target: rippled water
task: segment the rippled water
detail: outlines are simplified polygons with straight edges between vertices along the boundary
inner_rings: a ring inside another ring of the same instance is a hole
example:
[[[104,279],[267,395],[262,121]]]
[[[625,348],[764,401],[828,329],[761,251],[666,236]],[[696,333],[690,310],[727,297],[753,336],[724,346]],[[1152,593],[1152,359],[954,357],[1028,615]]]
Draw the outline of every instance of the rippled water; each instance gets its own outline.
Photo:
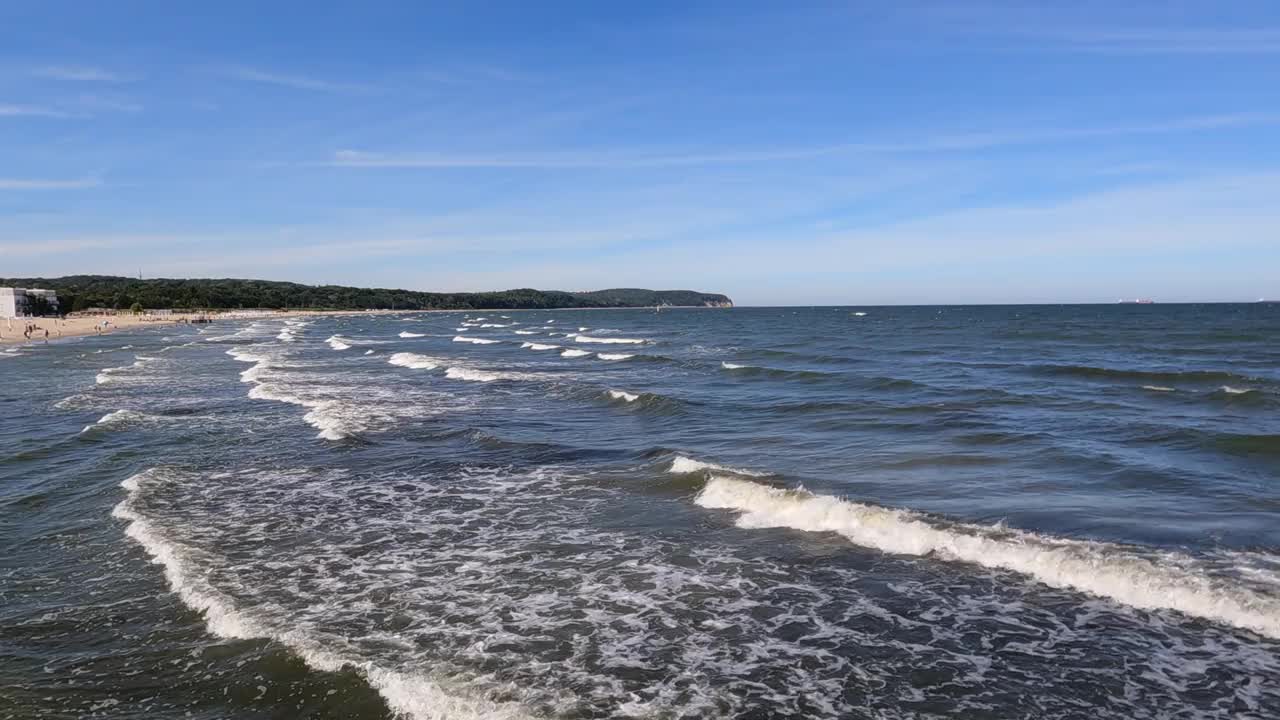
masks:
[[[1280,307],[1264,305],[765,309],[458,313],[278,320],[157,329],[0,351],[0,544],[0,717],[229,718],[703,718],[1267,718],[1280,716]]]

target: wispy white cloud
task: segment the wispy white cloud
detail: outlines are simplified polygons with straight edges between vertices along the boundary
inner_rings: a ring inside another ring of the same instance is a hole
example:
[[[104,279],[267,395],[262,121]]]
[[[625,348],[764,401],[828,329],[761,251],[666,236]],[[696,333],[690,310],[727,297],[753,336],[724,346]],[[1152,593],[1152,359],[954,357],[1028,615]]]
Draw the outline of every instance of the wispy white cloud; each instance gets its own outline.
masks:
[[[1050,23],[1043,27],[1024,30],[1026,34],[1057,41],[1081,50],[1106,53],[1163,54],[1265,54],[1280,53],[1280,28],[1264,29],[1188,29],[1140,28],[1120,29],[1055,27]]]
[[[53,108],[42,106],[24,105],[4,104],[0,104],[0,117],[38,117],[61,118],[70,117],[69,113]]]
[[[1194,16],[1177,11],[1174,4],[1158,4],[1153,8],[1139,9],[1133,4],[1100,5],[1092,8],[1087,4],[998,6],[949,3],[913,8],[906,13],[945,31],[979,37],[1031,41],[1046,49],[1118,54],[1209,54],[1244,55],[1280,53],[1280,28],[1273,24],[1225,25],[1213,15]],[[1097,8],[1107,8],[1104,14],[1098,14]]]
[[[437,152],[413,153],[383,153],[349,149],[337,150],[325,165],[352,168],[400,168],[445,169],[449,168],[620,169],[723,165],[800,160],[844,154],[958,152],[1011,146],[1062,143],[1101,138],[1218,130],[1256,126],[1280,125],[1280,114],[1238,113],[1188,117],[1155,123],[1096,127],[1054,128],[1025,131],[997,131],[947,134],[902,141],[840,143],[784,148],[746,149],[718,152],[656,153],[627,150],[573,151],[508,154],[464,154]]]
[[[0,190],[67,190],[84,189],[102,186],[101,180],[93,178],[66,180],[9,178],[0,178]]]
[[[375,86],[363,83],[338,82],[306,75],[275,72],[241,65],[217,67],[216,72],[223,76],[250,82],[266,84],[298,90],[334,93],[367,93],[376,90]]]
[[[117,83],[131,82],[134,78],[97,67],[72,65],[54,65],[41,67],[31,71],[34,76],[64,81],[81,82]]]

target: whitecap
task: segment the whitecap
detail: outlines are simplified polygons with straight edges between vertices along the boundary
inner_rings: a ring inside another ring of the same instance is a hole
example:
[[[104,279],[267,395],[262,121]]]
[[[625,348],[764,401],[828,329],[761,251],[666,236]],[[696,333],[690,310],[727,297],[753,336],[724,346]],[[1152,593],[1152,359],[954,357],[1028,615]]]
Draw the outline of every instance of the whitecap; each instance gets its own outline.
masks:
[[[616,344],[644,344],[647,340],[628,338],[604,338],[582,335],[578,335],[574,338],[576,342],[585,343]]]
[[[596,356],[601,360],[612,361],[621,361],[630,359],[636,356],[629,354],[606,353],[600,353]]]
[[[730,370],[744,369],[748,366],[727,362],[721,361],[721,365],[723,369]]]
[[[520,347],[537,351],[541,351],[557,349],[559,346],[556,345],[525,342]]]
[[[446,377],[459,380],[478,382],[491,382],[503,379],[502,375],[498,373],[459,367],[449,367],[446,372]]]
[[[404,338],[413,338],[424,337],[426,334],[419,333],[415,333],[403,331],[398,334],[399,337]]]
[[[567,358],[574,357],[583,357],[591,355],[592,353],[588,351],[569,348],[565,350],[560,355]]]
[[[424,369],[428,370],[437,368],[442,362],[436,358],[413,353],[402,352],[391,355],[388,360],[389,364],[404,367],[416,369]]]
[[[1175,388],[1163,386],[1149,385],[1143,385],[1142,389],[1155,392],[1174,392]]]
[[[729,467],[695,459],[683,455],[679,455],[672,459],[668,472],[675,474],[687,474],[708,471],[724,472],[742,476],[763,477],[769,473]]]
[[[329,344],[332,349],[340,351],[343,350],[350,349],[351,345],[342,338],[336,335],[333,335],[326,339],[325,343]]]
[[[629,403],[634,402],[640,398],[640,395],[618,390],[608,390],[607,393],[611,398],[618,400],[622,400]]]
[[[1073,589],[1145,610],[1166,609],[1251,630],[1280,639],[1280,597],[1266,596],[1201,571],[1197,559],[1172,553],[1144,554],[1133,548],[1106,543],[1064,539],[996,526],[955,523],[940,527],[914,512],[884,508],[798,490],[787,490],[713,473],[694,501],[701,507],[737,511],[736,526],[748,529],[782,527],[815,532],[835,532],[854,544],[894,554],[933,557],[1022,573],[1052,587]]]
[[[472,337],[455,336],[452,342],[460,342],[484,345],[500,343],[502,341],[496,340]]]

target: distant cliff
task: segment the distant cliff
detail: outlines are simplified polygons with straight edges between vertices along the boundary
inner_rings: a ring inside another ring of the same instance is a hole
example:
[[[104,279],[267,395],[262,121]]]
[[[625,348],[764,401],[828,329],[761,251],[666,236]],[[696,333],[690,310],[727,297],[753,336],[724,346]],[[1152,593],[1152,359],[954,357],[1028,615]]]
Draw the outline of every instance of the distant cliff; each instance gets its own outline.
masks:
[[[137,303],[146,308],[235,309],[239,308],[364,310],[369,309],[536,309],[648,307],[659,306],[732,307],[732,301],[725,295],[682,290],[662,291],[639,289],[614,289],[586,292],[547,291],[527,289],[474,293],[434,293],[397,289],[363,288],[331,285],[313,286],[287,282],[240,279],[140,279],[114,276],[78,275],[55,278],[22,278],[0,279],[0,286],[49,288],[57,291],[62,309],[72,311],[95,307],[126,309]]]

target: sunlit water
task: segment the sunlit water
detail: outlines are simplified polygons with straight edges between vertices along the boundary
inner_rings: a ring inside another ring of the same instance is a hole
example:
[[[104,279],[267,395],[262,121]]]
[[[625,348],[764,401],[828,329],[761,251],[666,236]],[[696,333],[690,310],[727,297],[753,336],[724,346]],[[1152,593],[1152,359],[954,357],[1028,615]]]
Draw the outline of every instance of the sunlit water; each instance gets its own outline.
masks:
[[[0,351],[0,717],[174,718],[705,718],[1267,718],[1280,716],[1280,306],[853,308],[463,313],[264,321],[163,328]]]

